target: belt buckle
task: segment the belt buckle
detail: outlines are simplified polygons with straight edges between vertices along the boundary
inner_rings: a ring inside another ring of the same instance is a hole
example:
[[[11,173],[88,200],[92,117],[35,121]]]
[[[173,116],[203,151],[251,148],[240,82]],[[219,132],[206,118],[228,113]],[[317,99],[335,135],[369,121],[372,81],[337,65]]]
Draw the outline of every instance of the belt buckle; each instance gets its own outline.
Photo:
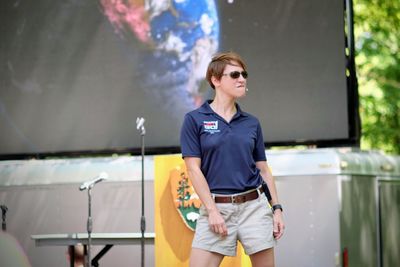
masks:
[[[236,203],[236,198],[237,200],[236,196],[231,196],[231,203]]]

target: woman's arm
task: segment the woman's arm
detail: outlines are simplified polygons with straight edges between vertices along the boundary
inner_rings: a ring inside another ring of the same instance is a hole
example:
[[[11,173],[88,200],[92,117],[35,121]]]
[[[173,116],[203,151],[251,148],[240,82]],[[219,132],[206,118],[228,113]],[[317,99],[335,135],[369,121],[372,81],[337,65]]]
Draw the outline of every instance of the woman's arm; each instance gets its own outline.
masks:
[[[263,179],[267,184],[272,198],[270,202],[271,206],[279,203],[278,198],[277,190],[276,189],[274,177],[272,175],[269,169],[268,165],[266,161],[258,161],[257,163],[256,161],[256,166],[260,171],[261,175]],[[278,239],[283,235],[283,231],[285,227],[283,222],[282,211],[278,209],[274,211],[274,236],[277,240]]]
[[[194,188],[196,192],[206,209],[208,213],[208,217],[209,225],[212,231],[223,236],[227,236],[227,230],[225,222],[218,209],[212,197],[209,187],[205,178],[200,168],[201,161],[200,158],[194,157],[185,157],[184,159],[188,174]]]

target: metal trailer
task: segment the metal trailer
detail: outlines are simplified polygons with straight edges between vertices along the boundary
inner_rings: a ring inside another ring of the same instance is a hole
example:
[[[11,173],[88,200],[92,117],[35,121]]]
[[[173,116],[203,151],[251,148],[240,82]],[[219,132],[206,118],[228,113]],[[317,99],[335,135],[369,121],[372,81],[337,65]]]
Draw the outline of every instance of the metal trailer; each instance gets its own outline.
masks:
[[[268,160],[276,180],[280,199],[284,207],[286,230],[285,236],[278,243],[276,256],[277,266],[302,266],[306,267],[337,266],[389,267],[400,266],[400,156],[388,156],[375,151],[360,151],[349,149],[311,149],[302,151],[273,151],[268,153]]]
[[[353,266],[390,267],[400,265],[400,156],[389,156],[373,151],[366,152],[349,149],[308,149],[306,150],[291,150],[267,151],[268,162],[276,179],[280,200],[283,206],[286,226],[285,234],[276,247],[276,266],[282,267],[301,266],[308,267]],[[120,157],[38,160],[0,161],[0,205],[8,205],[7,220],[7,231],[17,239],[25,251],[33,266],[68,266],[65,255],[66,247],[36,247],[30,235],[43,234],[85,232],[87,215],[87,199],[86,194],[78,190],[79,185],[103,171],[109,172],[110,180],[95,186],[93,199],[94,232],[140,232],[141,157]],[[100,262],[100,266],[139,266],[140,247],[119,246],[112,249]],[[154,156],[145,156],[145,183],[147,232],[154,232],[154,160]],[[154,245],[146,245],[146,266],[154,266]],[[101,248],[94,247],[94,254]]]

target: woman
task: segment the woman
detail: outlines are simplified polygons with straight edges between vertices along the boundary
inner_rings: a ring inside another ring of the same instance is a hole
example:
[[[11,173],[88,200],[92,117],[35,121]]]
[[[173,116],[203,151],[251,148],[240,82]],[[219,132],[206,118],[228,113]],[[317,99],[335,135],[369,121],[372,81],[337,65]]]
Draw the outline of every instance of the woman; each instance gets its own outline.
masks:
[[[236,100],[246,94],[246,80],[248,76],[245,65],[240,56],[232,52],[215,55],[208,67],[206,77],[210,85],[215,91],[215,99],[207,101],[199,108],[186,114],[181,132],[181,146],[182,152],[189,176],[202,204],[191,251],[190,266],[194,267],[207,266],[219,266],[224,256],[235,256],[237,240],[241,242],[254,267],[265,266],[274,266],[274,255],[273,248],[275,241],[282,236],[284,228],[282,216],[282,206],[278,204],[278,198],[274,180],[267,165],[261,128],[257,118],[242,111]],[[271,196],[270,203],[273,209],[269,208],[267,194]],[[262,186],[264,180],[268,187]]]

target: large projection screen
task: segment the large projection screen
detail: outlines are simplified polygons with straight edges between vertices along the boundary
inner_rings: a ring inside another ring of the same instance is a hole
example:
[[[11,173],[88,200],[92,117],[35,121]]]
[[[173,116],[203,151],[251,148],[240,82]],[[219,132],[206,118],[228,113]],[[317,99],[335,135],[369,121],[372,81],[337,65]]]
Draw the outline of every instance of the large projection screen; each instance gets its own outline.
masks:
[[[231,50],[242,55],[249,68],[248,95],[240,101],[242,109],[255,115],[261,120],[265,143],[299,143],[313,141],[350,140],[349,106],[347,92],[343,1],[321,0],[288,0],[284,1],[262,0],[174,0],[100,0],[96,1],[11,0],[1,1],[0,92],[0,155],[37,154],[94,151],[132,151],[140,147],[140,134],[136,128],[136,117],[145,117],[146,147],[155,149],[179,147],[179,133],[184,114],[213,96],[213,91],[204,80],[206,67],[212,55],[217,52]]]

